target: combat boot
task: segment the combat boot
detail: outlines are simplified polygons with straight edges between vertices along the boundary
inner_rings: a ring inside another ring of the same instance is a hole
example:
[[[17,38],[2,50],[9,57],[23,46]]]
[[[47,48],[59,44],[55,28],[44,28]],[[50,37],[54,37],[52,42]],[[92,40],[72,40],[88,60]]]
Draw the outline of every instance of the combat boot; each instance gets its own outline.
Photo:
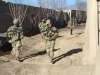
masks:
[[[74,29],[71,29],[70,35],[74,35],[72,34],[73,30]]]
[[[20,61],[20,59],[18,57],[14,58],[18,61]]]

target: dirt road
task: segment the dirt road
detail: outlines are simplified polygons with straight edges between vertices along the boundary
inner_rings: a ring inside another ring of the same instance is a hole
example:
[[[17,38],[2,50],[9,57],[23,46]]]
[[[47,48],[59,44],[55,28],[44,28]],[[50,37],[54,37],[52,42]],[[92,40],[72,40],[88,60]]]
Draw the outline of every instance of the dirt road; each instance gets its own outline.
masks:
[[[84,31],[85,27],[84,25],[80,25],[75,28],[73,32],[73,35],[70,35],[70,32],[68,28],[63,28],[59,30],[59,36],[57,40],[56,39],[56,44],[54,50],[54,64],[49,63],[49,59],[47,55],[46,56],[45,45],[45,39],[44,41],[41,37],[41,34],[36,35],[31,37],[26,37],[22,40],[23,44],[23,46],[20,51],[21,62],[19,62],[13,59],[13,58],[10,54],[9,56],[9,51],[6,56],[6,54],[0,57],[0,75],[91,75],[93,73],[94,69],[94,65],[86,65],[88,66],[82,65],[82,60],[83,56],[82,54],[84,42]],[[5,59],[9,60],[9,62],[4,62]]]

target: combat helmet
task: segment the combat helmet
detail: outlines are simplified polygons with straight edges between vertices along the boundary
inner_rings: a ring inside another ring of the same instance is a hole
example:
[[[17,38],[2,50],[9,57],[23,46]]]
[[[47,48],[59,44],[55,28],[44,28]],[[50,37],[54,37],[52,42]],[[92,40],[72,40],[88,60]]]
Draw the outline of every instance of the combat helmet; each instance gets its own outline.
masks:
[[[42,19],[42,22],[46,20]]]
[[[47,20],[46,22],[46,26],[47,25],[51,23],[50,20]]]
[[[14,19],[13,22],[14,24],[18,24],[19,22],[19,20],[18,19]]]

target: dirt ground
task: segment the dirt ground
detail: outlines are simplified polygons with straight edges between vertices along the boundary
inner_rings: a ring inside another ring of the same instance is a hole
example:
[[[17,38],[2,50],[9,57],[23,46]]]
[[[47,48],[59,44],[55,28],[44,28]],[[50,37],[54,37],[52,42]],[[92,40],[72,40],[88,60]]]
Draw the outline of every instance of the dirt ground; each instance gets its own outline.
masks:
[[[13,55],[12,57],[9,52],[5,53],[4,52],[2,56],[0,56],[0,75],[92,75],[94,71],[94,65],[83,65],[82,62],[83,55],[81,54],[83,53],[84,37],[85,25],[79,25],[81,26],[76,26],[73,32],[73,35],[70,35],[69,27],[68,29],[67,27],[65,28],[59,29],[59,36],[56,41],[56,44],[54,50],[54,64],[49,63],[49,59],[46,53],[45,48],[45,39],[44,41],[41,37],[41,34],[36,35],[31,37],[24,37],[23,41],[22,39],[23,46],[20,50],[20,54],[21,62],[17,61],[13,59]],[[5,62],[4,60],[9,60],[9,62]]]

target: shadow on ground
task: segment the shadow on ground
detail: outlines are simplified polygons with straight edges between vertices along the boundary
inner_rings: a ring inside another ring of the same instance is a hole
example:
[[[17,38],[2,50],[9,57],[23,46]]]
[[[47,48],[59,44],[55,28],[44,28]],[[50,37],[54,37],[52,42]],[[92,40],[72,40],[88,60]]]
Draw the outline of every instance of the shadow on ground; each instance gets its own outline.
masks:
[[[41,51],[37,53],[29,55],[29,56],[22,57],[20,60],[20,62],[22,62],[27,59],[29,58],[36,57],[37,56],[46,54],[46,50],[42,51]],[[54,49],[54,52],[58,50],[60,50],[60,48],[56,49]]]
[[[77,48],[79,49],[73,49],[69,51],[68,52],[61,55],[59,55],[59,56],[54,58],[53,61],[54,64],[58,61],[66,57],[67,56],[72,56],[70,55],[75,54],[81,52],[82,52],[82,48]]]
[[[7,55],[9,55],[11,50],[12,50],[12,47],[11,42],[10,44],[7,40],[7,37],[1,37],[0,35],[0,56]]]
[[[79,35],[80,35],[84,33],[85,32],[80,32],[82,33],[73,33]]]
[[[64,36],[58,36],[58,38],[59,38]]]

